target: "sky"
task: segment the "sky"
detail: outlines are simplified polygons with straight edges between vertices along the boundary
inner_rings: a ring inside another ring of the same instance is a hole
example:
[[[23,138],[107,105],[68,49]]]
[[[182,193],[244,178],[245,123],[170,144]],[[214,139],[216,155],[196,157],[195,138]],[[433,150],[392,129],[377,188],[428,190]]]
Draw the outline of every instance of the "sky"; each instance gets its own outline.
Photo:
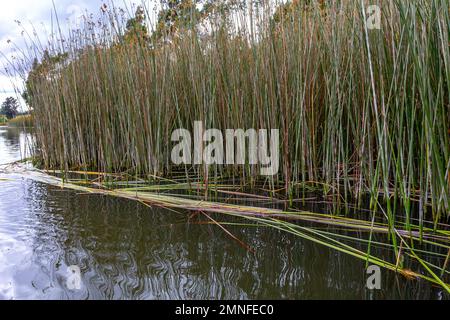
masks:
[[[17,50],[25,50],[27,47],[25,43],[27,36],[21,34],[24,29],[33,37],[33,28],[38,36],[44,43],[51,29],[52,22],[53,2],[55,6],[59,21],[63,29],[68,29],[76,25],[82,15],[87,12],[98,15],[103,2],[109,4],[110,0],[0,0],[0,96],[0,105],[7,96],[13,96],[19,99],[23,109],[25,109],[24,104],[17,92],[17,87],[21,92],[23,80],[17,76],[12,78],[6,74],[5,69],[9,65],[8,61],[12,56],[17,55]],[[115,0],[114,5],[118,7],[128,8],[128,11],[135,12],[131,9],[143,3],[141,0]],[[144,0],[144,4],[148,7],[154,6],[155,0]],[[16,22],[20,20],[20,25]]]

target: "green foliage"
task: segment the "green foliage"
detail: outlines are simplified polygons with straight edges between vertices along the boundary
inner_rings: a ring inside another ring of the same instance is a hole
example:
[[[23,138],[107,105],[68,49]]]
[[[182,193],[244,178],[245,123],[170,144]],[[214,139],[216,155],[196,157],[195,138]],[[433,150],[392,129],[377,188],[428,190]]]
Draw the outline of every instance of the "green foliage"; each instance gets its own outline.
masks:
[[[195,27],[201,16],[201,14],[197,6],[202,2],[199,0],[162,0],[163,9],[158,13],[158,20],[155,32],[153,36],[155,40],[171,36],[177,32],[186,29],[191,29]]]
[[[28,128],[33,127],[33,116],[29,114],[25,114],[27,115],[19,115],[9,121],[8,124],[10,126],[17,127]]]
[[[15,117],[17,114],[19,105],[16,99],[12,97],[9,97],[5,99],[5,100],[2,104],[0,110],[0,114],[6,116],[7,119],[11,119]]]
[[[22,97],[26,103],[30,108],[33,108],[33,95],[35,91],[34,86],[39,79],[47,79],[58,73],[58,68],[63,66],[63,64],[67,61],[68,57],[68,53],[60,53],[53,55],[50,54],[48,50],[44,50],[43,56],[41,62],[36,58],[33,59],[32,67],[29,73],[25,82],[25,89],[23,93],[22,92]]]
[[[395,263],[388,264],[333,241],[327,242],[331,247],[396,271],[401,270],[400,256],[405,252],[415,254],[410,241],[422,242],[448,238],[448,233],[438,233],[439,222],[450,216],[450,49],[448,42],[450,31],[449,0],[428,0],[393,1],[389,6],[382,6],[381,30],[366,29],[364,10],[359,0],[290,2],[276,8],[256,7],[251,18],[241,2],[216,2],[175,0],[164,2],[154,34],[148,40],[144,13],[139,11],[127,22],[125,41],[117,41],[115,21],[104,27],[95,42],[84,43],[93,36],[90,28],[80,31],[79,38],[67,45],[69,51],[78,53],[66,64],[67,55],[44,55],[40,63],[36,60],[28,77],[26,94],[31,101],[35,126],[37,158],[45,168],[65,170],[90,168],[103,172],[122,172],[143,178],[174,175],[182,170],[186,173],[186,185],[212,185],[223,177],[246,186],[258,186],[275,194],[282,189],[284,200],[304,196],[305,190],[320,190],[336,207],[354,201],[359,205],[367,195],[374,213],[354,224],[364,232],[388,234]],[[170,160],[172,131],[180,127],[191,130],[195,120],[202,120],[207,128],[279,129],[282,143],[279,150],[281,168],[279,174],[268,178],[257,177],[258,168],[251,166],[174,166]],[[283,211],[283,221],[262,221],[265,213],[253,217],[261,222],[315,241],[318,234],[305,234],[302,224],[288,224]],[[206,38],[197,30],[198,22],[206,18],[219,19],[219,33],[215,28]],[[347,217],[337,222],[333,216],[328,221],[351,228]],[[243,22],[238,33],[230,22],[237,20]],[[331,240],[328,231],[320,236],[319,242]],[[159,194],[148,198],[149,204],[162,198]],[[180,208],[194,208],[194,204],[179,203]],[[150,41],[159,42],[157,46],[148,45]],[[174,37],[178,41],[160,41]],[[431,273],[437,284],[441,280]],[[245,216],[254,211],[243,210]],[[420,210],[412,210],[416,203]]]

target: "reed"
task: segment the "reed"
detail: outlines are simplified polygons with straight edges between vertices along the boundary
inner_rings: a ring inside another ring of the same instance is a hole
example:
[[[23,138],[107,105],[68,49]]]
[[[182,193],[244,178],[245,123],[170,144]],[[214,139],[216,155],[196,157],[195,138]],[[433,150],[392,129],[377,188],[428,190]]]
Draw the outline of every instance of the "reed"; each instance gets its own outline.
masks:
[[[381,9],[381,30],[368,30],[366,22],[368,1],[344,1],[295,1],[278,9],[274,1],[263,1],[261,5],[233,10],[230,19],[201,17],[161,38],[125,36],[124,19],[114,11],[104,11],[99,23],[87,17],[85,27],[71,32],[44,52],[38,43],[35,52],[43,53],[28,76],[27,88],[33,110],[38,154],[45,168],[67,170],[92,170],[104,172],[127,172],[144,177],[155,175],[170,177],[180,167],[174,167],[170,161],[172,131],[177,128],[191,129],[195,120],[204,121],[206,127],[222,129],[233,128],[280,129],[280,174],[262,181],[274,190],[282,187],[290,199],[301,197],[303,186],[310,185],[346,201],[370,194],[374,208],[380,200],[386,204],[386,215],[391,234],[396,239],[394,227],[398,214],[406,215],[406,229],[410,229],[414,218],[422,221],[427,214],[437,223],[441,218],[450,216],[449,172],[450,168],[450,43],[449,0],[374,1]],[[253,166],[232,166],[213,165],[184,167],[187,181],[194,176],[207,183],[223,176],[247,182],[261,181]],[[420,201],[420,211],[411,212],[413,201]],[[404,212],[399,213],[397,203],[401,203]]]

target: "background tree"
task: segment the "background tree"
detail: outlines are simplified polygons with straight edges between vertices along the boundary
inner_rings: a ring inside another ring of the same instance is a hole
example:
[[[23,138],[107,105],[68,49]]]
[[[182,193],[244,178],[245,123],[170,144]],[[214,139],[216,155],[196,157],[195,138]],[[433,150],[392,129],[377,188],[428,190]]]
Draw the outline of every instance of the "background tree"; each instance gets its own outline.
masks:
[[[4,115],[5,116],[9,119],[11,119],[15,117],[17,115],[18,111],[18,103],[16,99],[12,97],[9,97],[5,99],[5,100],[2,104],[0,110],[0,114]]]
[[[145,42],[149,40],[148,30],[146,25],[145,20],[146,19],[144,9],[140,6],[138,6],[134,18],[128,19],[126,26],[126,31],[124,37],[125,42],[130,43],[138,43]]]
[[[37,78],[43,79],[47,79],[50,77],[54,76],[58,73],[58,69],[62,67],[67,61],[69,57],[67,53],[60,53],[53,55],[50,54],[48,50],[44,50],[41,62],[36,58],[34,58],[31,69],[25,82],[25,89],[22,94],[22,97],[27,105],[32,109],[33,107],[33,96],[34,92],[32,84]]]
[[[197,27],[199,23],[207,19],[214,24],[222,25],[229,22],[228,19],[232,11],[244,8],[245,4],[245,0],[161,0],[162,10],[159,11],[157,23],[155,31],[152,36],[154,41],[166,40],[174,37],[180,30],[194,30],[198,32]]]

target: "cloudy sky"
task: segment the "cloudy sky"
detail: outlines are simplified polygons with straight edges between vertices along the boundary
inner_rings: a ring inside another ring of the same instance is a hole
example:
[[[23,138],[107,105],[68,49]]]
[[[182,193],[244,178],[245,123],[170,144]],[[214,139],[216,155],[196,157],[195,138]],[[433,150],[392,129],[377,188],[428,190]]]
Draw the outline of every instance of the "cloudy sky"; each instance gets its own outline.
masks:
[[[12,56],[17,54],[17,48],[24,50],[26,36],[22,35],[22,31],[25,29],[33,36],[33,29],[35,29],[40,39],[45,42],[47,35],[51,30],[52,12],[54,12],[52,0],[0,0],[0,93],[0,104],[8,96],[16,96],[15,87],[21,87],[21,81],[18,77],[14,78],[8,77],[5,73],[5,69],[8,65],[7,61]],[[63,28],[68,28],[75,25],[80,16],[87,12],[99,14],[100,8],[103,3],[108,3],[112,0],[53,0],[58,14],[59,21]],[[115,0],[114,5],[118,7],[125,7],[132,12],[135,6],[143,3],[149,8],[154,7],[156,0]],[[16,22],[20,20],[20,25]]]

